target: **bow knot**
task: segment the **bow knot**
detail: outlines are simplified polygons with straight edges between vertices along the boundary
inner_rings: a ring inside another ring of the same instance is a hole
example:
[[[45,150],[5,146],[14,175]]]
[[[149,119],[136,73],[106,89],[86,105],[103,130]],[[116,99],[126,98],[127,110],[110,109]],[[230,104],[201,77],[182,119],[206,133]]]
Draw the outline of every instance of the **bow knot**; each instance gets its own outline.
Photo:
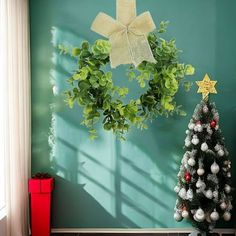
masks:
[[[109,38],[112,47],[111,51],[110,56],[111,67],[114,68],[121,64],[129,64],[133,63],[136,67],[143,61],[148,61],[154,63],[157,61],[154,58],[150,47],[147,38],[147,34],[151,32],[156,28],[151,16],[150,12],[145,12],[138,16],[136,16],[136,0],[116,0],[117,6],[117,18],[116,20],[104,13],[99,13],[92,24],[91,29],[105,37]]]

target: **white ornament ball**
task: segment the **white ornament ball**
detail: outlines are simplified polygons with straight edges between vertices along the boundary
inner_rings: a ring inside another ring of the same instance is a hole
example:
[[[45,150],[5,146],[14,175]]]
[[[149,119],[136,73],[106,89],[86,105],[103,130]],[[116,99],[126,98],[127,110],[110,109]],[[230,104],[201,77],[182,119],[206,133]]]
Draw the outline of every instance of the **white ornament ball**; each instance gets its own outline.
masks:
[[[203,130],[203,128],[201,124],[196,124],[194,128],[194,131],[197,132],[202,132]]]
[[[227,167],[230,163],[227,159],[225,162],[224,160],[224,165],[227,165]]]
[[[213,196],[214,198],[218,198],[219,194],[217,190],[216,190],[214,191],[213,192]]]
[[[188,165],[193,166],[197,163],[196,162],[194,158],[190,158],[188,161]]]
[[[203,113],[208,113],[209,110],[207,106],[205,105],[203,108]]]
[[[217,150],[217,152],[221,149],[221,145],[217,144],[216,145],[214,148],[216,152]]]
[[[184,218],[188,218],[189,214],[187,210],[183,210],[182,213],[182,217]]]
[[[228,179],[229,178],[231,178],[231,173],[229,171],[227,174]]]
[[[194,216],[195,216],[195,219],[199,222],[203,222],[205,218],[205,214],[203,210],[200,208],[196,211],[196,212]]]
[[[224,188],[224,189],[226,193],[230,193],[231,191],[231,187],[230,186],[226,184]]]
[[[196,187],[199,188],[202,186],[202,180],[199,178],[196,184]]]
[[[210,219],[213,221],[215,221],[219,220],[219,214],[215,209],[210,215]]]
[[[205,172],[206,171],[202,168],[200,168],[197,170],[197,174],[200,176],[202,176]]]
[[[192,144],[197,145],[199,143],[199,139],[198,138],[194,138],[191,140]]]
[[[183,219],[181,215],[179,214],[181,213],[175,212],[174,217],[175,220],[179,222],[180,221]]]
[[[181,188],[178,194],[182,199],[186,199],[186,195],[187,193],[185,188]]]
[[[183,156],[182,160],[181,161],[182,164],[185,164],[188,159],[188,154],[186,152]]]
[[[223,201],[220,205],[220,207],[223,211],[224,210],[227,208],[227,204],[224,202]]]
[[[187,136],[185,139],[185,141],[190,141],[190,136]]]
[[[203,126],[201,124],[198,128],[198,132],[202,132],[203,130]]]
[[[219,121],[219,113],[217,111],[214,115],[214,120]]]
[[[196,184],[196,187],[199,188],[205,189],[206,186],[204,182],[199,178],[198,179],[198,180]]]
[[[192,144],[191,143],[190,140],[185,140],[185,146],[188,147]]]
[[[175,186],[174,189],[174,190],[177,194],[180,190],[180,187],[179,186]]]
[[[191,201],[193,198],[193,190],[192,189],[188,189],[186,196],[187,199]]]
[[[201,124],[197,124],[194,128],[194,131],[198,132],[202,132],[203,130],[203,126]]]
[[[205,152],[206,151],[208,150],[208,146],[207,143],[203,142],[205,143],[202,143],[201,148],[201,150]]]
[[[219,119],[219,116],[215,116],[214,118],[218,123]]]
[[[213,132],[210,126],[208,126],[207,128],[207,132],[210,136],[211,134],[212,136]]]
[[[211,171],[213,174],[217,174],[219,172],[220,168],[218,164],[214,161],[214,162],[211,166]]]
[[[227,211],[223,214],[223,218],[225,221],[229,221],[231,218],[231,213]]]
[[[191,133],[189,132],[191,131],[187,130],[185,132],[187,135]]]
[[[224,156],[225,153],[224,152],[221,148],[217,153],[220,157]]]
[[[208,190],[205,192],[205,196],[209,199],[212,199],[213,195],[212,190],[208,189],[210,190]]]
[[[195,124],[191,123],[190,122],[188,126],[189,130],[193,130],[195,126]]]

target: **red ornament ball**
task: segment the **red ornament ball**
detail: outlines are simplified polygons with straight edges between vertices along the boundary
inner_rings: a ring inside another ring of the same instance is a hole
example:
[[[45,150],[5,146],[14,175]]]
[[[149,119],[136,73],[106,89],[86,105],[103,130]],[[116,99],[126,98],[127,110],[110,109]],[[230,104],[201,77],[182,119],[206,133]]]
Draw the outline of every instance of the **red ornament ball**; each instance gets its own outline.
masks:
[[[217,123],[216,120],[212,119],[214,120],[211,120],[210,125],[211,128],[215,128]]]
[[[188,172],[186,172],[184,176],[185,180],[188,182],[192,181],[191,180],[191,174]]]

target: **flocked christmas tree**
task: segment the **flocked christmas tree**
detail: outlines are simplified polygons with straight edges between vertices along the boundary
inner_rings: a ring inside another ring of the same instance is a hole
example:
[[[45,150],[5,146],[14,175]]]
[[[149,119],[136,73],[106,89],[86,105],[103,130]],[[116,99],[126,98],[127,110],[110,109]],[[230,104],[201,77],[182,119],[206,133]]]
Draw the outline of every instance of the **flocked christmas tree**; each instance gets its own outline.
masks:
[[[228,221],[231,219],[232,201],[230,179],[231,181],[231,163],[228,157],[228,152],[225,147],[224,140],[219,127],[219,116],[214,103],[209,102],[209,93],[217,93],[215,89],[216,81],[211,81],[207,74],[202,81],[197,81],[199,88],[198,93],[202,93],[203,97],[201,103],[196,106],[194,113],[186,131],[187,136],[185,140],[185,150],[178,175],[178,183],[174,190],[178,196],[176,203],[174,217],[176,221],[180,221],[184,218],[190,220],[193,226],[202,232],[210,232],[215,226],[216,222],[222,218],[223,220]]]

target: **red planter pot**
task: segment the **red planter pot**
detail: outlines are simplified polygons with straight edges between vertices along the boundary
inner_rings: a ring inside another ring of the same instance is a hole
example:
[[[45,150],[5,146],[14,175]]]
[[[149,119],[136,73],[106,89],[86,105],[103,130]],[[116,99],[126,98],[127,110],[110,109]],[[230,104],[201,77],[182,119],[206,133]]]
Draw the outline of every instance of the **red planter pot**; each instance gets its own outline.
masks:
[[[29,180],[30,205],[31,221],[31,235],[34,236],[50,236],[50,228],[51,208],[51,194],[54,187],[54,180],[53,178],[41,179],[36,179],[34,178]]]

